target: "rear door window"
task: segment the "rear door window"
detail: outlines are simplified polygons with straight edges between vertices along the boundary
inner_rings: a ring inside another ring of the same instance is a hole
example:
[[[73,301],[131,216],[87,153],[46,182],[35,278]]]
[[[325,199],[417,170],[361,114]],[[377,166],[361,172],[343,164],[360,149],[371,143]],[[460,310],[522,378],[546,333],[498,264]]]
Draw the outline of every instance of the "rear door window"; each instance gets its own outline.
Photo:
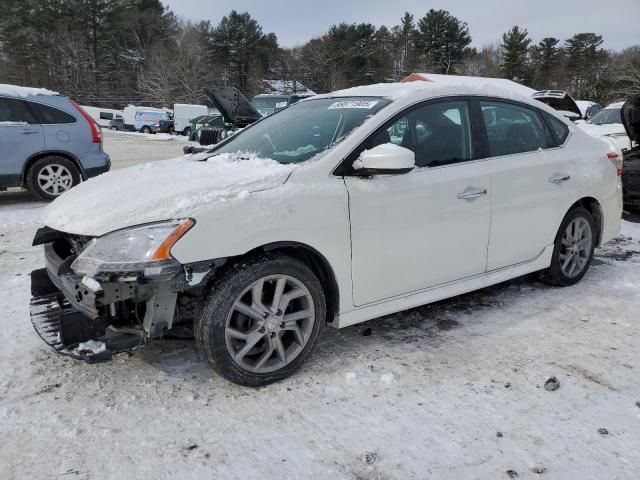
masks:
[[[29,102],[31,108],[39,118],[41,124],[65,124],[74,123],[77,121],[75,117],[59,109],[43,104],[33,102]]]
[[[31,124],[36,124],[38,123],[32,113],[27,106],[26,102],[20,99],[8,98],[0,98],[0,122],[20,123],[21,122]]]
[[[492,157],[530,152],[549,147],[545,128],[539,115],[533,110],[523,106],[495,101],[480,101],[481,108],[485,123],[488,139],[490,153]]]

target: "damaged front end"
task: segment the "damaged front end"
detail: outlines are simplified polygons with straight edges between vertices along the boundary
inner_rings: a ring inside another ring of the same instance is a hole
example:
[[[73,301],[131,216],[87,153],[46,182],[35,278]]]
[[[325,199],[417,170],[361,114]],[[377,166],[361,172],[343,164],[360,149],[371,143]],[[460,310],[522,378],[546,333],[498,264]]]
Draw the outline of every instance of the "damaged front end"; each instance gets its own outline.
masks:
[[[138,227],[95,238],[69,234],[44,227],[36,233],[33,245],[44,245],[45,268],[31,272],[31,322],[42,339],[60,353],[90,362],[107,361],[116,353],[132,350],[145,345],[148,339],[159,338],[167,335],[182,338],[192,336],[192,327],[197,300],[208,277],[223,261],[202,262],[183,266],[170,256],[169,249],[192,225],[194,221],[183,221]],[[119,261],[113,262],[108,259],[110,255]]]

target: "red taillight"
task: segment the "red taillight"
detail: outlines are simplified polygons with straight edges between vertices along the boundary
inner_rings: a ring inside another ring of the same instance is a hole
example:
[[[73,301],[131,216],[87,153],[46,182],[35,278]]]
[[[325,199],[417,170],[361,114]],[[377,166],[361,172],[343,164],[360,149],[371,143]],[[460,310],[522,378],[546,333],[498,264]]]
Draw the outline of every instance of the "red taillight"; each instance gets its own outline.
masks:
[[[623,168],[623,160],[621,156],[617,153],[613,152],[609,152],[608,154],[607,152],[607,157],[613,164],[616,168],[618,177],[619,176],[621,176]]]
[[[71,103],[85,119],[89,124],[91,130],[92,138],[93,143],[102,143],[102,135],[100,130],[96,123],[91,116],[74,101],[70,99]]]

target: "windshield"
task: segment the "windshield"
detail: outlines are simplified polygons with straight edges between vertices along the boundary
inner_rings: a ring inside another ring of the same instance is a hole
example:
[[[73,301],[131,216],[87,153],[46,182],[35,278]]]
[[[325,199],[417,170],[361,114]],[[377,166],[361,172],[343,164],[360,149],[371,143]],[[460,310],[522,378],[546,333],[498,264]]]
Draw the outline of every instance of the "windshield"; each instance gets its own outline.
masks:
[[[621,124],[622,122],[621,109],[615,109],[604,109],[600,111],[592,117],[589,121],[589,123],[597,125],[612,124]]]
[[[348,136],[353,130],[390,103],[390,101],[379,97],[340,97],[309,100],[295,104],[254,124],[246,130],[232,137],[228,141],[211,151],[214,154],[243,152],[255,154],[260,157],[273,159],[281,163],[300,163],[332,147]]]

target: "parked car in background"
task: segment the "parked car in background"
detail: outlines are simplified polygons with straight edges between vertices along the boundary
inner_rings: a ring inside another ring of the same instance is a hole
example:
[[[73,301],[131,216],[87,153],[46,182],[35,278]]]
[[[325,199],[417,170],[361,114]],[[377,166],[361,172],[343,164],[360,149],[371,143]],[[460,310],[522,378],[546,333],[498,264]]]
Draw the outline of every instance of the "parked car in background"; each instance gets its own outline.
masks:
[[[109,127],[111,121],[117,118],[123,118],[123,111],[121,110],[89,106],[84,106],[83,104],[82,108],[102,127]]]
[[[44,200],[52,200],[84,180],[108,171],[110,167],[110,157],[102,150],[102,134],[99,126],[79,105],[69,98],[47,90],[5,85],[0,85],[0,189],[11,187],[26,187],[30,192]]]
[[[587,120],[590,118],[602,109],[602,106],[596,102],[583,100],[575,100],[576,103],[581,113],[583,120]]]
[[[212,120],[213,125],[200,127],[196,133],[195,140],[201,145],[209,146],[215,144],[241,129],[259,120],[263,117],[239,90],[234,87],[221,87],[219,88],[205,89],[205,92],[209,97],[220,113],[220,117]],[[192,153],[202,149],[189,146],[185,146],[183,150],[187,153]]]
[[[604,137],[612,141],[621,150],[629,149],[633,146],[631,141],[623,124],[622,115],[622,107],[625,102],[617,102],[609,105],[597,113],[584,123],[580,124],[581,128],[590,135],[597,137]]]
[[[546,104],[557,111],[570,120],[574,122],[583,118],[580,109],[575,101],[567,92],[559,90],[543,90],[532,94],[532,98]]]
[[[192,119],[191,118],[191,122],[189,140],[197,140],[198,136],[198,131],[203,127],[224,127],[224,120],[221,114],[216,111],[216,113],[209,114],[205,115],[201,115]]]
[[[635,145],[623,152],[624,159],[622,177],[624,203],[627,208],[634,209],[640,209],[640,95],[631,98],[624,103],[621,109],[622,121],[629,139]]]
[[[126,125],[122,116],[118,115],[113,119],[109,122],[108,129],[115,131],[134,131],[133,125]]]
[[[263,116],[268,116],[298,101],[303,98],[308,98],[307,96],[293,95],[262,94],[261,94],[254,97],[251,101],[251,103],[256,110]]]
[[[192,327],[198,348],[216,371],[234,383],[251,386],[265,385],[289,376],[309,357],[326,325],[341,328],[539,271],[547,283],[574,286],[588,271],[595,247],[619,233],[622,201],[618,169],[611,160],[609,145],[588,135],[543,103],[502,91],[416,82],[359,87],[306,99],[248,126],[201,155],[120,170],[88,182],[48,206],[33,245],[44,245],[46,268],[32,272],[32,323],[43,339],[59,352],[88,360],[107,359],[115,352],[143,347],[151,339]]]

